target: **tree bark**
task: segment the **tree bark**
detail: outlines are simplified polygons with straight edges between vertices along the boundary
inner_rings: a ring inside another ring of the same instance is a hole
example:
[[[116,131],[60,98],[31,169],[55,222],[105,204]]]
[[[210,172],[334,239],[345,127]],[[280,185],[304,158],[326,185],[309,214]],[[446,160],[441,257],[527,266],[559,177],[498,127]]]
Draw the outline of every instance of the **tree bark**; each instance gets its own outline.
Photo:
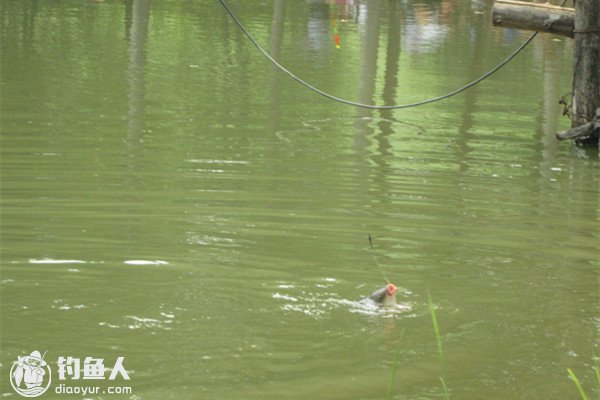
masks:
[[[575,4],[575,30],[574,57],[573,102],[572,108],[573,120],[573,128],[593,121],[596,108],[600,106],[600,0],[577,0]],[[590,136],[577,140],[581,144],[588,144],[598,147],[599,129],[595,129]]]

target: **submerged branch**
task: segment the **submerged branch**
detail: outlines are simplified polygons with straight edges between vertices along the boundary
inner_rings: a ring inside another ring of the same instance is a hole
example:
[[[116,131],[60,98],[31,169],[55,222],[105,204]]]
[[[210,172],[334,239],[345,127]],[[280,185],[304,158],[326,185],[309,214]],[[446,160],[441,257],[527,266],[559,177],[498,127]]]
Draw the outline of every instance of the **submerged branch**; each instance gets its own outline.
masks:
[[[582,125],[556,134],[556,139],[561,140],[573,139],[584,136],[588,136],[592,134],[595,129],[600,129],[600,108],[597,108],[594,119],[592,121]]]

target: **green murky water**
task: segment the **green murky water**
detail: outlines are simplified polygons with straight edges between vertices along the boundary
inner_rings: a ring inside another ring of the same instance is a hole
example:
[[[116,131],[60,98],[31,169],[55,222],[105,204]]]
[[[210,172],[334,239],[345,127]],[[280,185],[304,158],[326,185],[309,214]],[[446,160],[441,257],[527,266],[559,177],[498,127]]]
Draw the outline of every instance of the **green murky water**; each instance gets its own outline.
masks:
[[[52,387],[41,398],[82,398],[78,395],[56,394],[57,384],[87,386],[91,381],[58,378],[58,356],[103,358],[107,368],[121,355],[132,380],[99,381],[98,386],[127,385],[133,393],[88,395],[93,399],[385,399],[394,358],[398,357],[394,399],[435,399],[443,396],[439,376],[444,376],[452,399],[577,399],[578,394],[565,369],[572,368],[590,396],[594,395],[593,354],[600,354],[600,164],[596,155],[555,142],[554,133],[569,126],[557,102],[570,88],[572,47],[568,40],[541,36],[517,59],[479,86],[450,100],[419,108],[395,112],[358,110],[318,97],[272,68],[235,28],[216,0],[164,1],[3,0],[0,4],[1,42],[1,391],[5,397],[19,398],[9,384],[9,371],[18,357],[39,349],[52,370]],[[446,93],[489,70],[528,36],[491,27],[487,1],[354,1],[336,5],[321,1],[231,1],[231,7],[261,43],[286,66],[315,85],[344,98],[371,103],[407,103]],[[385,284],[376,264],[400,288],[399,301],[409,308],[397,314],[366,313],[352,302]],[[435,304],[445,351],[445,371],[440,365],[426,293]],[[369,251],[368,234],[374,237],[374,250]]]

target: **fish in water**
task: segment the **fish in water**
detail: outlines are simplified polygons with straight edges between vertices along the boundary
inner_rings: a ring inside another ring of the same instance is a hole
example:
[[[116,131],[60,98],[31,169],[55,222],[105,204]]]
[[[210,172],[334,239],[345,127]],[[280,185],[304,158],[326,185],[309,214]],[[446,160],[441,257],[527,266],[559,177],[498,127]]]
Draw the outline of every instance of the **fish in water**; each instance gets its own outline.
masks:
[[[388,285],[379,289],[374,292],[369,296],[361,301],[363,303],[367,303],[374,304],[381,307],[397,307],[396,299],[397,287],[393,284],[389,283]]]

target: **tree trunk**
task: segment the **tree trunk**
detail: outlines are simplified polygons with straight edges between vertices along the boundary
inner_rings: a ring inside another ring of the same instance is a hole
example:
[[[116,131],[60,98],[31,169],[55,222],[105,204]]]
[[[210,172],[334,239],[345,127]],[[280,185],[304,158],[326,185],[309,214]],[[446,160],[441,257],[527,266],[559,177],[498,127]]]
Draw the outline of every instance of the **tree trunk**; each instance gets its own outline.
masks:
[[[600,0],[576,0],[575,7],[575,27],[574,32],[575,36],[574,63],[573,96],[572,112],[573,116],[573,128],[593,121],[596,108],[600,106]],[[589,137],[578,139],[579,144],[598,146],[599,131],[595,129]]]

